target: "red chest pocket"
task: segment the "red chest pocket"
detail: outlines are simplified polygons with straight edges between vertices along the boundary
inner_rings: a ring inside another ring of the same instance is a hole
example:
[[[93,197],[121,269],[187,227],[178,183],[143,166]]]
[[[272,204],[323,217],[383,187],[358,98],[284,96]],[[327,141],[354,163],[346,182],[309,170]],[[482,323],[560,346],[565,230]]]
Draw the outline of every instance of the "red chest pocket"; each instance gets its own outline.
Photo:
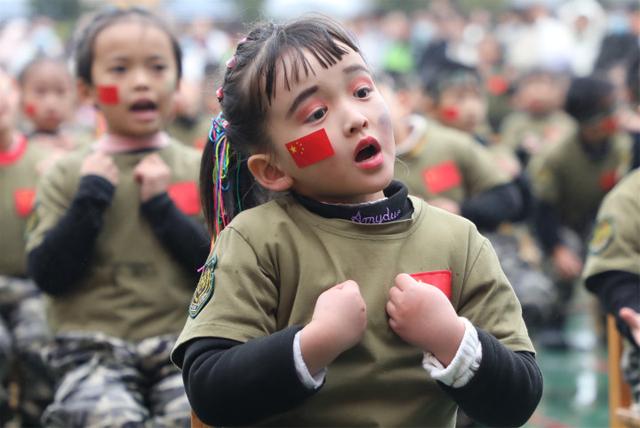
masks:
[[[447,297],[447,298],[451,299],[451,271],[447,270],[441,270],[437,271],[433,271],[414,273],[409,275],[417,281],[433,285],[442,291]]]
[[[186,215],[197,215],[200,211],[200,201],[196,183],[191,181],[189,182],[180,182],[170,185],[168,191],[169,196],[177,207]]]
[[[35,198],[35,191],[32,189],[22,188],[24,189],[17,189],[14,193],[14,200],[15,210],[19,217],[25,217],[29,215],[32,211],[34,206]]]
[[[447,161],[426,169],[423,172],[423,178],[426,189],[431,193],[436,194],[440,193],[460,185],[461,181],[461,177],[460,172],[456,164],[452,161]]]
[[[602,190],[608,191],[612,189],[615,185],[617,181],[617,176],[615,170],[606,171],[601,174],[599,181],[600,186]]]

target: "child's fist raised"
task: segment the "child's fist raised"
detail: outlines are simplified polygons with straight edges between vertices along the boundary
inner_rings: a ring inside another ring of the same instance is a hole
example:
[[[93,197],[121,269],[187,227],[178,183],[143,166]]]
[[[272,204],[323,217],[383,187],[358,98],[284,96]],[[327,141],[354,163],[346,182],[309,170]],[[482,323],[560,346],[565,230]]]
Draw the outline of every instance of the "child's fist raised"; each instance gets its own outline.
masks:
[[[136,166],[134,170],[134,178],[140,185],[140,194],[142,202],[145,202],[157,195],[167,191],[171,178],[171,171],[168,166],[157,153],[153,153],[144,157]]]
[[[394,285],[389,292],[389,300],[386,307],[389,318],[389,325],[403,340],[435,355],[438,360],[445,366],[449,364],[455,355],[464,335],[465,329],[464,323],[457,315],[453,307],[444,293],[434,286],[418,282],[408,275],[403,273],[396,276]]]
[[[336,285],[322,293],[317,299],[311,322],[302,331],[300,344],[304,360],[310,372],[314,374],[332,361],[341,353],[357,344],[362,339],[367,323],[366,305],[360,293],[358,284],[354,281],[350,280]]]
[[[107,180],[115,186],[118,182],[119,178],[119,170],[113,161],[112,157],[100,151],[94,151],[83,160],[81,167],[81,176],[96,175],[101,177]]]

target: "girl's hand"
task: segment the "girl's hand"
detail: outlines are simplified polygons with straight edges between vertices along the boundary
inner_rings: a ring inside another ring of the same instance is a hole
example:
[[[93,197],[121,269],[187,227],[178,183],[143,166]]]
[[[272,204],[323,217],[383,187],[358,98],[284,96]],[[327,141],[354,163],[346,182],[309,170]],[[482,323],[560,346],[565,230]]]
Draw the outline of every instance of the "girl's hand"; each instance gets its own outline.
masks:
[[[301,349],[304,361],[312,375],[316,373],[333,361],[340,354],[360,342],[364,334],[367,324],[366,305],[360,293],[358,284],[351,280],[336,285],[322,293],[317,299],[311,322],[302,329],[300,341]]]
[[[168,166],[157,153],[153,153],[144,157],[136,166],[134,170],[134,178],[140,185],[140,191],[141,201],[145,202],[157,195],[166,192],[169,186],[171,177],[171,171]]]
[[[100,151],[95,151],[88,155],[83,161],[81,167],[81,176],[96,175],[101,177],[107,180],[115,186],[117,185],[119,178],[119,170],[113,161],[112,157]]]
[[[578,277],[582,270],[582,262],[578,256],[570,249],[563,245],[558,245],[553,252],[553,262],[556,270],[563,279],[573,279]]]
[[[620,309],[619,314],[621,318],[625,321],[630,328],[634,339],[636,343],[636,345],[640,345],[640,313],[630,308],[627,307]]]
[[[405,341],[435,355],[438,360],[446,367],[454,357],[464,336],[465,328],[463,321],[457,315],[453,307],[444,293],[435,287],[417,281],[407,274],[403,273],[395,277],[395,285],[389,290],[389,300],[386,306],[390,327]]]

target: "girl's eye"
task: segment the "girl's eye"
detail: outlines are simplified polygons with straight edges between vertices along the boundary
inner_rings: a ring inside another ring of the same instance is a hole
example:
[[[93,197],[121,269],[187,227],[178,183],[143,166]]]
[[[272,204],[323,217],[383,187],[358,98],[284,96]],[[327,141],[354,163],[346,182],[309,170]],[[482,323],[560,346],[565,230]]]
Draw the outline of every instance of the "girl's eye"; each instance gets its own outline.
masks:
[[[110,72],[118,74],[124,73],[126,71],[126,67],[124,66],[114,66],[109,69]]]
[[[355,90],[354,94],[357,98],[361,98],[362,99],[367,98],[370,93],[372,92],[372,88],[371,88],[367,86],[363,86]]]
[[[165,64],[155,64],[154,66],[153,64],[153,69],[158,72],[164,71],[167,67]]]
[[[326,107],[322,107],[315,110],[309,115],[305,121],[305,123],[308,123],[316,121],[321,119],[325,116],[327,109]]]

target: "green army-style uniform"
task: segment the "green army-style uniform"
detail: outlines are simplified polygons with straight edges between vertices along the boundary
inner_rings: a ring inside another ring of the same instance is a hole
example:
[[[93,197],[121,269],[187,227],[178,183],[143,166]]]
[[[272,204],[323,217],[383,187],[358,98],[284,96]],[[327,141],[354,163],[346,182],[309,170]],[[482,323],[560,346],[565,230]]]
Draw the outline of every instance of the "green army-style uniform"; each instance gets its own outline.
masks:
[[[627,135],[617,134],[612,138],[608,152],[598,159],[591,159],[581,146],[576,133],[533,159],[528,168],[532,184],[532,192],[538,201],[553,208],[560,224],[559,236],[563,244],[569,247],[576,254],[583,258],[585,252],[584,245],[591,231],[592,224],[602,199],[629,167],[631,141]],[[548,275],[554,278],[557,299],[553,304],[555,317],[550,324],[560,329],[564,324],[568,307],[574,291],[574,281],[559,277],[548,258],[545,264]],[[546,248],[547,253],[553,249]]]
[[[202,276],[190,307],[190,315],[172,355],[184,352],[184,344],[195,338],[217,337],[243,342],[271,334],[293,325],[304,325],[310,321],[316,301],[320,294],[336,284],[349,279],[357,282],[367,307],[368,324],[363,340],[329,364],[325,387],[296,408],[259,422],[262,426],[344,426],[353,425],[388,426],[455,426],[456,405],[427,374],[421,365],[423,351],[406,343],[389,328],[385,306],[396,274],[447,270],[451,272],[451,301],[458,314],[467,318],[476,326],[490,332],[509,349],[533,352],[517,299],[490,245],[467,220],[430,206],[418,198],[410,197],[415,211],[410,219],[374,225],[321,217],[307,210],[291,196],[285,196],[239,214],[219,236]]]
[[[9,374],[13,373],[13,380],[19,381],[20,388],[19,409],[24,425],[37,424],[41,413],[52,397],[52,384],[47,377],[45,368],[39,354],[40,349],[51,338],[45,315],[43,296],[35,285],[27,276],[25,249],[26,244],[25,233],[29,216],[33,209],[38,178],[37,167],[48,155],[20,136],[16,149],[9,153],[0,153],[0,234],[2,241],[2,250],[0,254],[0,414],[8,416],[6,382]],[[7,421],[0,417],[0,424]]]
[[[508,183],[510,179],[504,170],[496,165],[496,155],[463,132],[444,126],[434,121],[427,121],[422,135],[415,135],[419,140],[412,149],[398,157],[395,166],[395,177],[406,184],[410,193],[427,201],[434,198],[445,197],[461,204],[467,199],[494,187]],[[549,302],[555,298],[551,281],[538,269],[523,260],[520,254],[520,245],[516,236],[512,233],[505,233],[500,230],[493,231],[483,230],[482,232],[491,242],[500,259],[503,268],[524,308],[527,319],[536,322],[547,316]]]
[[[526,164],[532,156],[535,156],[562,141],[574,132],[576,127],[575,122],[568,114],[561,110],[559,110],[541,117],[536,117],[526,112],[514,112],[506,116],[500,130],[500,145],[507,148],[515,153],[519,153],[520,158]]]
[[[47,350],[48,362],[61,382],[58,390],[74,391],[65,395],[59,394],[42,417],[46,424],[58,426],[96,423],[117,426],[126,421],[145,421],[150,417],[141,392],[148,387],[152,398],[149,406],[166,419],[154,420],[154,426],[185,424],[188,420],[188,405],[179,371],[169,363],[168,355],[184,319],[184,310],[194,290],[193,276],[165,249],[140,211],[139,186],[132,175],[135,167],[150,151],[111,154],[119,173],[119,180],[109,206],[103,214],[103,223],[95,243],[88,270],[70,292],[56,296],[47,296],[49,321],[56,336],[54,345]],[[79,186],[81,164],[93,147],[85,147],[58,162],[40,183],[35,221],[28,240],[28,251],[39,246],[47,232],[55,227],[69,208]],[[172,140],[169,145],[156,151],[171,170],[171,183],[167,192],[175,204],[184,214],[201,221],[201,216],[196,182],[201,155],[196,151]],[[73,408],[75,418],[67,411]]]
[[[592,238],[589,245],[589,251],[583,272],[583,279],[587,279],[596,275],[611,271],[620,271],[640,275],[640,170],[635,170],[618,184],[604,199],[599,210],[596,224]],[[640,405],[640,349],[632,346],[625,339],[625,346],[623,362],[623,369],[627,382],[631,385],[633,398],[636,405]],[[640,284],[637,284],[636,303],[640,296]]]
[[[529,166],[533,192],[538,199],[555,207],[562,223],[584,238],[588,235],[592,221],[602,200],[606,194],[626,172],[629,166],[631,141],[626,134],[616,134],[612,140],[608,153],[600,159],[591,159],[580,146],[576,133],[542,155]]]
[[[407,185],[410,194],[420,197],[427,201],[433,198],[444,197],[461,204],[467,197],[483,192],[495,186],[507,183],[510,179],[496,168],[488,151],[477,143],[468,135],[460,131],[446,127],[434,121],[428,121],[422,136],[416,136],[420,139],[415,146],[408,152],[399,156],[395,166],[395,177]]]

